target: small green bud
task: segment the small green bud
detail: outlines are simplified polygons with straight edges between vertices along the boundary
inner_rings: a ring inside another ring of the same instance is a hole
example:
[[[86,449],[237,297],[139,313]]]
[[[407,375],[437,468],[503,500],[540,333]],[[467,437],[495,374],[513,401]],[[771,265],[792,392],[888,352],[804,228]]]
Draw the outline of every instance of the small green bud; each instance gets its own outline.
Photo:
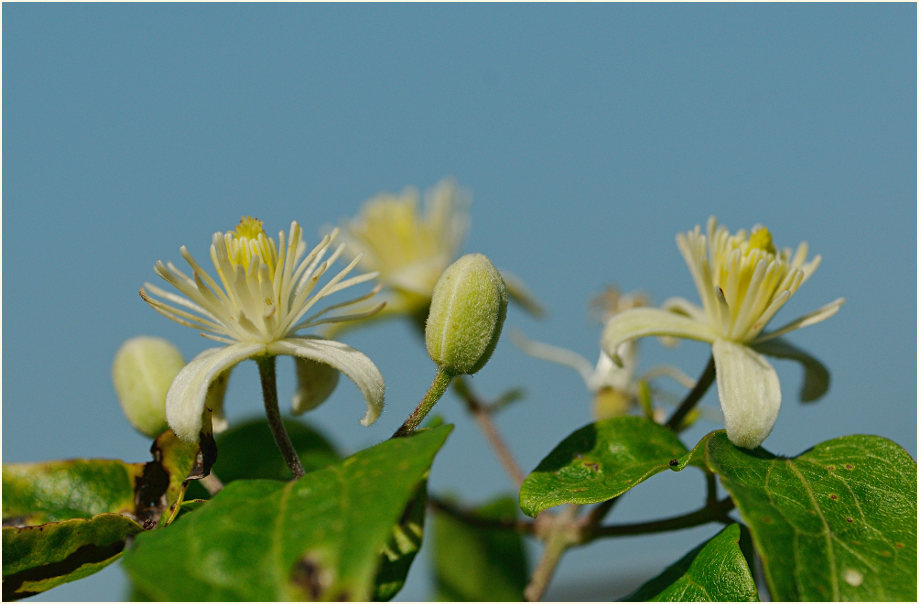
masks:
[[[338,383],[340,372],[336,369],[327,364],[295,356],[295,363],[298,385],[297,390],[293,396],[292,403],[292,413],[297,414],[313,409],[321,404],[331,395]]]
[[[174,345],[165,339],[146,336],[140,336],[125,341],[115,355],[112,367],[112,377],[115,390],[124,413],[131,424],[140,432],[150,437],[157,437],[168,428],[165,411],[166,394],[174,378],[185,364],[182,354]]]
[[[505,318],[508,298],[505,284],[500,274],[487,257],[481,254],[468,254],[457,260],[442,273],[435,286],[425,329],[426,346],[430,357],[442,368],[454,374],[473,374],[483,367],[490,357],[498,341]]]

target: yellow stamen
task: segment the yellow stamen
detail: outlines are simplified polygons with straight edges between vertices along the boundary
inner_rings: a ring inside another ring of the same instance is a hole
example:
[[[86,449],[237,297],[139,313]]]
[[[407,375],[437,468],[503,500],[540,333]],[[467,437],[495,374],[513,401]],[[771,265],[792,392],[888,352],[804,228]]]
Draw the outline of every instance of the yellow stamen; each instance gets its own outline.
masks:
[[[262,221],[250,216],[244,216],[240,221],[236,228],[236,234],[241,238],[256,239],[258,235],[264,233]]]
[[[751,249],[759,249],[773,255],[776,255],[776,248],[774,247],[771,234],[767,228],[763,227],[755,227],[749,237],[748,244]]]

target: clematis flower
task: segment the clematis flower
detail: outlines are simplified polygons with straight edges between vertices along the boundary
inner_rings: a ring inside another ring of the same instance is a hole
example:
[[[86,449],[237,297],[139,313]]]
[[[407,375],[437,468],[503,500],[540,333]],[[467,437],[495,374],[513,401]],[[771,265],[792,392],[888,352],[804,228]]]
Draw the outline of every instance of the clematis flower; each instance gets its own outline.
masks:
[[[203,351],[179,372],[166,395],[166,417],[169,425],[182,440],[196,441],[201,431],[209,432],[213,428],[219,429],[223,426],[222,396],[214,397],[214,391],[224,388],[229,371],[242,360],[266,356],[289,355],[308,362],[326,365],[348,376],[359,387],[368,408],[361,422],[367,426],[376,420],[383,405],[384,383],[380,372],[369,358],[347,345],[312,335],[300,335],[301,331],[321,324],[362,318],[379,310],[378,306],[367,311],[348,315],[327,316],[329,312],[368,299],[378,291],[378,287],[360,297],[315,310],[316,304],[324,298],[347,288],[373,279],[377,275],[370,273],[346,278],[358,262],[358,257],[319,288],[317,284],[344,249],[341,244],[325,259],[336,232],[325,237],[307,254],[300,225],[292,221],[288,236],[280,231],[277,242],[264,234],[261,221],[246,216],[233,232],[214,233],[209,253],[217,274],[216,280],[202,268],[183,245],[179,250],[193,271],[190,277],[171,263],[156,262],[155,272],[179,291],[179,295],[147,283],[140,290],[141,297],[160,313],[178,323],[201,331],[202,335],[226,345]],[[319,404],[315,399],[304,405],[302,384],[294,400],[294,413]]]
[[[512,333],[511,338],[519,349],[528,355],[571,368],[578,372],[593,397],[594,416],[597,420],[624,415],[638,400],[640,382],[646,382],[658,376],[668,376],[687,388],[693,388],[694,381],[677,368],[669,366],[654,367],[642,375],[637,375],[638,363],[637,340],[623,341],[618,348],[619,364],[614,363],[607,351],[601,350],[596,365],[576,352],[556,346],[530,340],[518,333]],[[647,297],[639,293],[621,293],[616,288],[608,287],[592,301],[591,305],[603,325],[616,315],[627,310],[647,306]]]
[[[361,268],[379,273],[379,281],[386,286],[387,303],[385,309],[374,318],[403,315],[416,318],[422,327],[432,298],[434,287],[443,271],[456,259],[468,231],[471,196],[451,179],[445,179],[426,192],[423,212],[419,210],[419,194],[415,188],[407,188],[401,194],[381,193],[365,202],[358,216],[342,224],[343,239],[347,245],[345,254],[354,258],[362,255]],[[519,279],[502,271],[511,298],[536,314],[541,311]]]
[[[702,301],[701,307],[681,298],[674,298],[664,304],[665,309],[637,308],[614,316],[606,325],[602,338],[603,347],[613,360],[619,362],[618,351],[623,342],[647,336],[669,336],[711,342],[719,397],[729,439],[737,446],[754,449],[765,440],[775,423],[781,402],[781,392],[777,373],[761,353],[802,361],[806,371],[802,399],[818,398],[827,388],[828,374],[821,364],[802,351],[777,338],[789,332],[827,319],[838,311],[845,300],[840,298],[773,331],[763,333],[766,325],[797,289],[813,274],[820,262],[819,255],[807,262],[808,246],[802,242],[794,253],[789,249],[777,250],[767,229],[756,225],[749,234],[743,229],[732,235],[711,216],[704,235],[699,226],[687,233],[677,235],[677,244],[689,268]]]

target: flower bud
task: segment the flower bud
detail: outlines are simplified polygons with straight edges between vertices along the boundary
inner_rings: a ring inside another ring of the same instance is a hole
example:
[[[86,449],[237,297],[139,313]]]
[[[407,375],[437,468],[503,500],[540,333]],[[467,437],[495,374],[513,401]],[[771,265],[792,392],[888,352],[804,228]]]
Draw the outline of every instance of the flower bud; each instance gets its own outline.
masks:
[[[174,345],[165,339],[146,336],[139,336],[126,341],[116,353],[112,367],[112,377],[115,390],[124,413],[136,430],[150,437],[157,437],[168,428],[165,412],[165,404],[166,394],[174,378],[185,364],[182,354]]]
[[[293,396],[292,403],[292,414],[300,414],[306,411],[313,409],[322,403],[331,395],[338,383],[340,372],[336,369],[327,364],[305,358],[295,357],[295,363],[298,385],[297,390]]]
[[[430,357],[442,368],[454,374],[473,374],[483,367],[490,357],[498,341],[506,314],[507,302],[507,292],[505,284],[500,274],[487,257],[481,254],[468,254],[457,260],[442,273],[435,286],[425,329],[426,346]]]

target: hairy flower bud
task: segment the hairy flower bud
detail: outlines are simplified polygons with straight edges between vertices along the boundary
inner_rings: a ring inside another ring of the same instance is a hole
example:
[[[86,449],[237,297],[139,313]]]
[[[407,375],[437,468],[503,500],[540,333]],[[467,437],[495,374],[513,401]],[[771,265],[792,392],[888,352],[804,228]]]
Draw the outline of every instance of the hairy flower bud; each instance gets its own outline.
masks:
[[[442,273],[434,289],[425,331],[426,344],[429,355],[442,368],[454,374],[473,374],[483,367],[490,357],[498,341],[506,314],[507,292],[505,284],[500,274],[487,257],[481,254],[468,254],[457,260]]]
[[[154,437],[158,436],[168,428],[165,412],[165,404],[166,394],[174,378],[186,364],[181,353],[172,343],[164,339],[146,336],[139,336],[126,341],[117,352],[112,365],[112,377],[115,390],[124,413],[135,429],[147,436]]]

